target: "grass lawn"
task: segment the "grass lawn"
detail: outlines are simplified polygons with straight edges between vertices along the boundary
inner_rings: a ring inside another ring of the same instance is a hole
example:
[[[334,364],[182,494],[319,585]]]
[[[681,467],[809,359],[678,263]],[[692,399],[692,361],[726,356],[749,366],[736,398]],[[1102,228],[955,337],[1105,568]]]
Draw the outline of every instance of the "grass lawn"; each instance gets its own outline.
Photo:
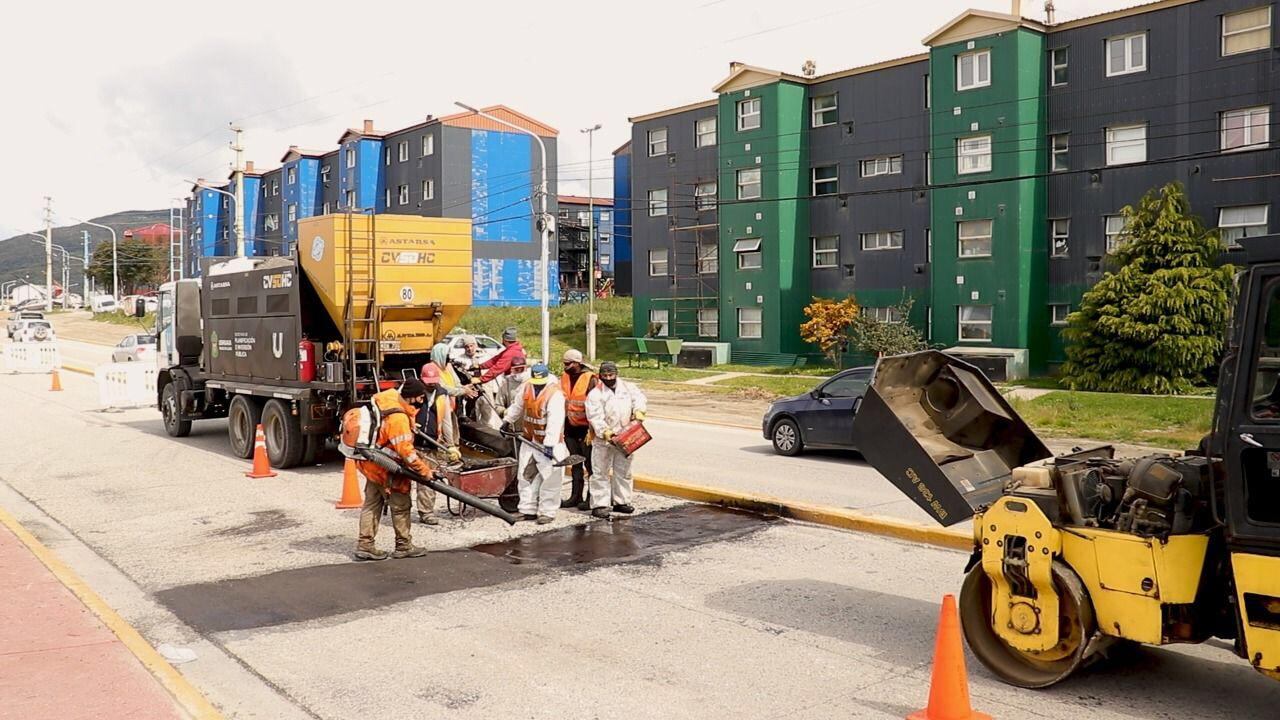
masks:
[[[541,329],[539,307],[473,307],[463,317],[458,327],[470,332],[484,334],[499,338],[506,327],[514,326],[518,329],[521,342],[530,354],[538,354]],[[597,299],[595,305],[597,316],[597,354],[599,360],[620,360],[615,339],[620,336],[632,336],[632,304],[630,298]],[[585,352],[587,303],[574,303],[550,308],[551,360],[558,367],[563,352],[571,346]]]
[[[820,379],[800,376],[783,376],[775,377],[743,376],[721,380],[713,384],[714,387],[726,387],[743,390],[754,390],[754,393],[745,393],[760,399],[770,399],[798,395],[805,393],[813,389],[818,383]]]
[[[116,312],[102,312],[93,314],[93,320],[99,322],[136,327],[142,327],[149,330],[155,327],[155,317],[154,313],[146,313],[142,319]]]
[[[1090,438],[1104,441],[1127,442],[1179,449],[1194,448],[1210,428],[1214,405],[1211,399],[1199,397],[1139,396],[1058,391],[1030,400],[1010,399],[1012,406],[1036,432],[1049,436]]]

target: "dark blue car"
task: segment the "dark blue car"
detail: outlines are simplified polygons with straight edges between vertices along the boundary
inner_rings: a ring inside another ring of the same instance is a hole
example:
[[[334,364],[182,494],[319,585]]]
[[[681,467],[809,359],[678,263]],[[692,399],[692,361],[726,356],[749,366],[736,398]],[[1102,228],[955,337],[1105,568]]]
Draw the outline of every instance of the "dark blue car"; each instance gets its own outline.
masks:
[[[763,436],[771,441],[776,452],[786,456],[798,455],[805,447],[857,450],[853,435],[853,422],[854,416],[872,378],[874,367],[860,367],[841,371],[808,393],[775,401],[764,415],[762,424]]]

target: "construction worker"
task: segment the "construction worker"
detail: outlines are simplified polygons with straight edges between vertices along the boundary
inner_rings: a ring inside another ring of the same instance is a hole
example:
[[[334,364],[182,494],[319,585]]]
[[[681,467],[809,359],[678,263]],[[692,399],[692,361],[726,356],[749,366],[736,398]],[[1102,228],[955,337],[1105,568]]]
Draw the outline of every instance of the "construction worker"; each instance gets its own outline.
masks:
[[[510,366],[505,374],[495,379],[492,383],[493,390],[490,399],[492,404],[481,403],[484,420],[495,430],[500,428],[507,409],[521,400],[520,392],[524,383],[530,378],[526,358],[522,355],[517,355],[512,358]]]
[[[488,360],[481,363],[479,367],[482,371],[479,379],[481,383],[487,383],[502,375],[509,369],[512,359],[517,356],[528,357],[518,339],[516,327],[509,327],[504,330],[501,338],[504,348],[497,354]]]
[[[560,388],[549,376],[549,370],[546,364],[539,362],[532,367],[529,380],[522,385],[519,401],[509,407],[503,417],[503,432],[512,433],[516,422],[522,422],[518,452],[519,510],[527,521],[535,519],[538,524],[547,524],[553,521],[560,504],[562,470],[555,463],[568,457],[569,453],[563,442],[563,431],[565,415],[565,400]]]
[[[416,425],[434,444],[428,441],[431,452],[442,463],[456,463],[461,461],[461,454],[458,446],[460,434],[457,419],[453,409],[453,403],[441,386],[441,375],[434,363],[428,363],[423,369],[420,379],[426,388],[426,399],[416,418]],[[439,525],[439,520],[434,511],[436,498],[435,491],[423,484],[418,484],[416,491],[416,504],[420,521],[427,525]]]
[[[585,494],[585,478],[591,474],[590,449],[587,439],[590,430],[585,407],[587,395],[597,382],[595,374],[585,367],[582,353],[574,348],[565,351],[562,358],[564,370],[560,382],[561,389],[565,396],[566,410],[565,443],[569,453],[587,457],[587,462],[572,466],[571,496],[560,504],[562,508],[575,507],[580,510],[588,510],[590,506]]]
[[[608,518],[611,510],[626,514],[635,512],[631,502],[633,483],[631,471],[631,458],[611,442],[614,436],[633,420],[644,421],[647,404],[646,398],[635,384],[619,379],[617,365],[610,360],[600,364],[598,382],[586,398],[586,414],[595,439],[592,444],[593,472],[590,479],[590,499],[593,517]]]
[[[419,557],[426,554],[425,548],[413,545],[411,537],[411,515],[412,503],[409,493],[412,480],[403,475],[390,473],[371,461],[360,460],[357,467],[367,480],[364,490],[364,503],[360,512],[359,533],[355,554],[356,560],[385,560],[389,554],[377,549],[375,541],[381,516],[385,508],[389,508],[395,539],[395,550],[390,556],[396,558]],[[371,399],[382,415],[376,438],[376,448],[391,448],[409,469],[425,477],[431,477],[433,468],[417,451],[414,445],[413,423],[418,410],[425,400],[426,388],[420,380],[412,377],[404,382],[399,390],[390,389],[379,392]]]
[[[434,345],[431,350],[431,360],[425,364],[419,374],[424,375],[428,365],[434,365],[439,371],[441,387],[454,402],[455,410],[458,398],[463,397],[476,397],[476,390],[461,381],[449,360],[449,350],[447,344],[441,342]]]

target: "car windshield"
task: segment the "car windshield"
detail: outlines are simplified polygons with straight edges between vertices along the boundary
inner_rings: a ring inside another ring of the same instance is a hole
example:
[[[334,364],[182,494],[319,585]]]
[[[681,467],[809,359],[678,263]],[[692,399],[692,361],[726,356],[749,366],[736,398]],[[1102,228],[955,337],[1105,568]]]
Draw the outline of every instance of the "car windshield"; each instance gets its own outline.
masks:
[[[482,349],[499,349],[502,347],[500,343],[492,338],[485,336],[478,336],[476,339],[478,347]]]

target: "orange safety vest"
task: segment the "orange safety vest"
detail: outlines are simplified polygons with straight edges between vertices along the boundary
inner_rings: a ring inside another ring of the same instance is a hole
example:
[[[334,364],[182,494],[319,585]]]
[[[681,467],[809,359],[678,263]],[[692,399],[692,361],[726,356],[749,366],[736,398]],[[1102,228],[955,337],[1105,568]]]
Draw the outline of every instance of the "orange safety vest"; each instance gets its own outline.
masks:
[[[525,438],[546,446],[547,405],[552,398],[560,394],[560,387],[553,385],[546,386],[536,397],[532,385],[526,385],[523,401],[524,412],[522,432]],[[562,438],[555,438],[552,442],[557,443],[561,442]]]
[[[575,426],[584,427],[588,425],[585,407],[586,399],[595,377],[594,373],[585,370],[579,375],[577,383],[571,383],[569,373],[564,373],[561,378],[560,387],[565,391],[566,409],[566,419],[568,423]]]

